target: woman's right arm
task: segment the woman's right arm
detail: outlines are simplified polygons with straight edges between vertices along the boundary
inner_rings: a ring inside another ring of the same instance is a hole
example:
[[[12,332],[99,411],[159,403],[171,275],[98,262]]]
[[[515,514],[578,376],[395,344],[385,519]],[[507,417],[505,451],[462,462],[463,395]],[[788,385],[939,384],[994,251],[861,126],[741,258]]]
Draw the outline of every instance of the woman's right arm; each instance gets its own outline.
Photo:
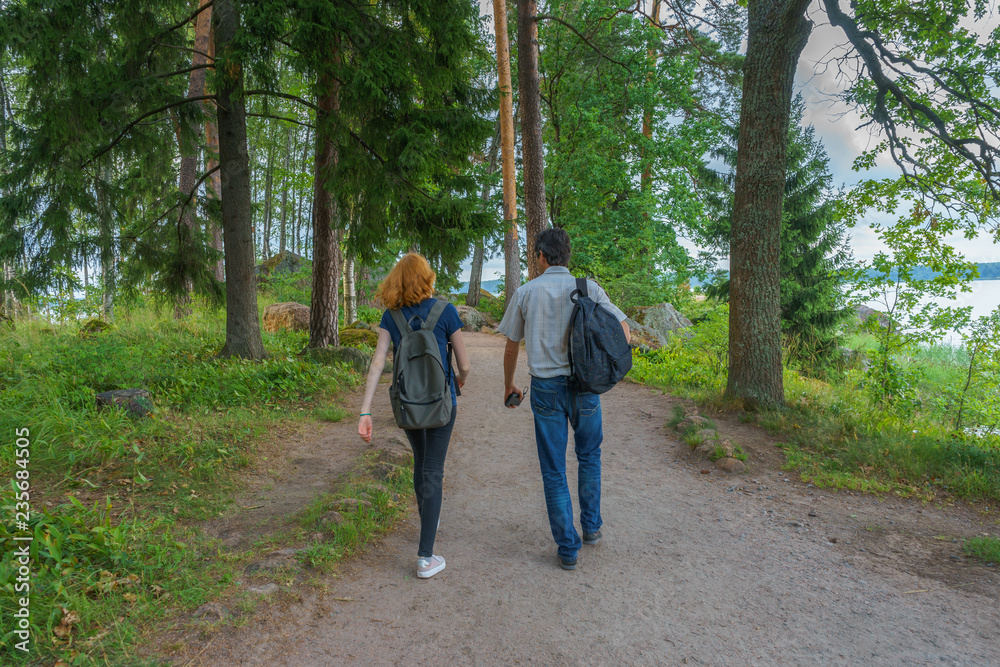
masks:
[[[391,340],[389,332],[379,327],[376,349],[372,359],[368,374],[364,399],[361,407],[358,428],[359,435],[366,443],[371,441],[373,428],[370,414],[373,400],[384,366]]]

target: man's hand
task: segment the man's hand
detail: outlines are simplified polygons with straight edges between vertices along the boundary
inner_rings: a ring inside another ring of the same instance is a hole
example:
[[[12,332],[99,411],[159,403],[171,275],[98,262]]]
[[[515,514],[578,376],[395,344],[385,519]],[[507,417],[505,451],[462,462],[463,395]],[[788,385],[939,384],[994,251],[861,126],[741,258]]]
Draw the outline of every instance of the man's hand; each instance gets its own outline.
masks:
[[[523,392],[514,385],[512,384],[505,388],[504,395],[503,399],[505,406],[512,409],[518,407],[517,405],[506,405],[506,400],[513,394],[517,394],[519,402],[523,400]]]
[[[512,392],[518,394],[520,399],[523,399],[523,393],[515,387],[514,378],[519,352],[519,343],[508,339],[505,345],[503,361],[505,391],[503,397],[504,405]],[[512,408],[517,406],[506,406]]]

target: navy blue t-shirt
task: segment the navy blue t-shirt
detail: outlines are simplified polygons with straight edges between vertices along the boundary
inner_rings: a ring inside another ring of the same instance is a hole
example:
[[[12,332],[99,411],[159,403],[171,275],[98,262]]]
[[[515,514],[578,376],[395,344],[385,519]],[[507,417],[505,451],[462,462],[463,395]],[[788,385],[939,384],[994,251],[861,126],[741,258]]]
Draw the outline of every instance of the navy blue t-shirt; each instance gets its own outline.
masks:
[[[450,337],[457,331],[462,329],[463,325],[457,310],[453,304],[449,303],[445,308],[438,321],[434,331],[440,350],[440,354],[451,390],[453,405],[457,405],[456,388],[454,374],[448,362],[447,348]],[[438,299],[428,298],[413,306],[405,306],[400,309],[414,331],[418,330]],[[379,326],[390,334],[395,358],[401,339],[401,335],[390,312],[386,310],[383,314]]]

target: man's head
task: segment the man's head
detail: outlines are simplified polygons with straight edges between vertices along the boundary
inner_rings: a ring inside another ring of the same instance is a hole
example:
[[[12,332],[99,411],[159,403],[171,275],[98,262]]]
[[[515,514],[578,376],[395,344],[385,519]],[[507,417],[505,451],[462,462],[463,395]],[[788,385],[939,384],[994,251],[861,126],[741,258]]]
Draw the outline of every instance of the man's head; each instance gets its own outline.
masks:
[[[534,246],[537,253],[541,254],[549,266],[567,266],[571,253],[571,247],[569,235],[563,228],[550,228],[544,230],[536,237]]]

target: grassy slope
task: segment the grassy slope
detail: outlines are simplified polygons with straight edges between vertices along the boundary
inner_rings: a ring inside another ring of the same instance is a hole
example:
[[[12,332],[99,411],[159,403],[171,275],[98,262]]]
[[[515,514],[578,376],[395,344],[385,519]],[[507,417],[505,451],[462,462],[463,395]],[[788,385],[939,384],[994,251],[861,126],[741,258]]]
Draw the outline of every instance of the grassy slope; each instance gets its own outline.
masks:
[[[13,635],[5,634],[0,662],[10,664],[32,659],[53,662],[60,657],[71,664],[113,664],[127,655],[145,627],[180,610],[190,610],[230,584],[234,577],[232,564],[191,525],[195,522],[225,509],[235,489],[235,473],[250,464],[268,432],[319,418],[336,419],[344,413],[335,406],[337,394],[361,380],[355,373],[296,356],[307,340],[303,333],[264,334],[270,358],[263,362],[215,359],[224,338],[224,313],[199,311],[182,323],[146,310],[122,315],[112,330],[81,336],[78,324],[52,327],[38,322],[20,322],[17,331],[0,334],[0,431],[11,446],[15,429],[29,428],[32,550],[31,611],[33,653],[29,658],[11,649]],[[156,409],[150,418],[135,420],[120,409],[97,411],[93,395],[100,391],[138,387],[150,390]],[[348,521],[343,550],[331,547],[311,560],[327,560],[357,546],[358,540],[387,523],[404,507],[381,498],[372,514]],[[16,607],[14,562],[7,556],[0,565],[0,617],[9,618]],[[5,524],[0,524],[0,543],[6,553],[15,549],[12,490],[5,486],[2,497]],[[13,447],[0,449],[0,476],[12,480],[18,469]]]

